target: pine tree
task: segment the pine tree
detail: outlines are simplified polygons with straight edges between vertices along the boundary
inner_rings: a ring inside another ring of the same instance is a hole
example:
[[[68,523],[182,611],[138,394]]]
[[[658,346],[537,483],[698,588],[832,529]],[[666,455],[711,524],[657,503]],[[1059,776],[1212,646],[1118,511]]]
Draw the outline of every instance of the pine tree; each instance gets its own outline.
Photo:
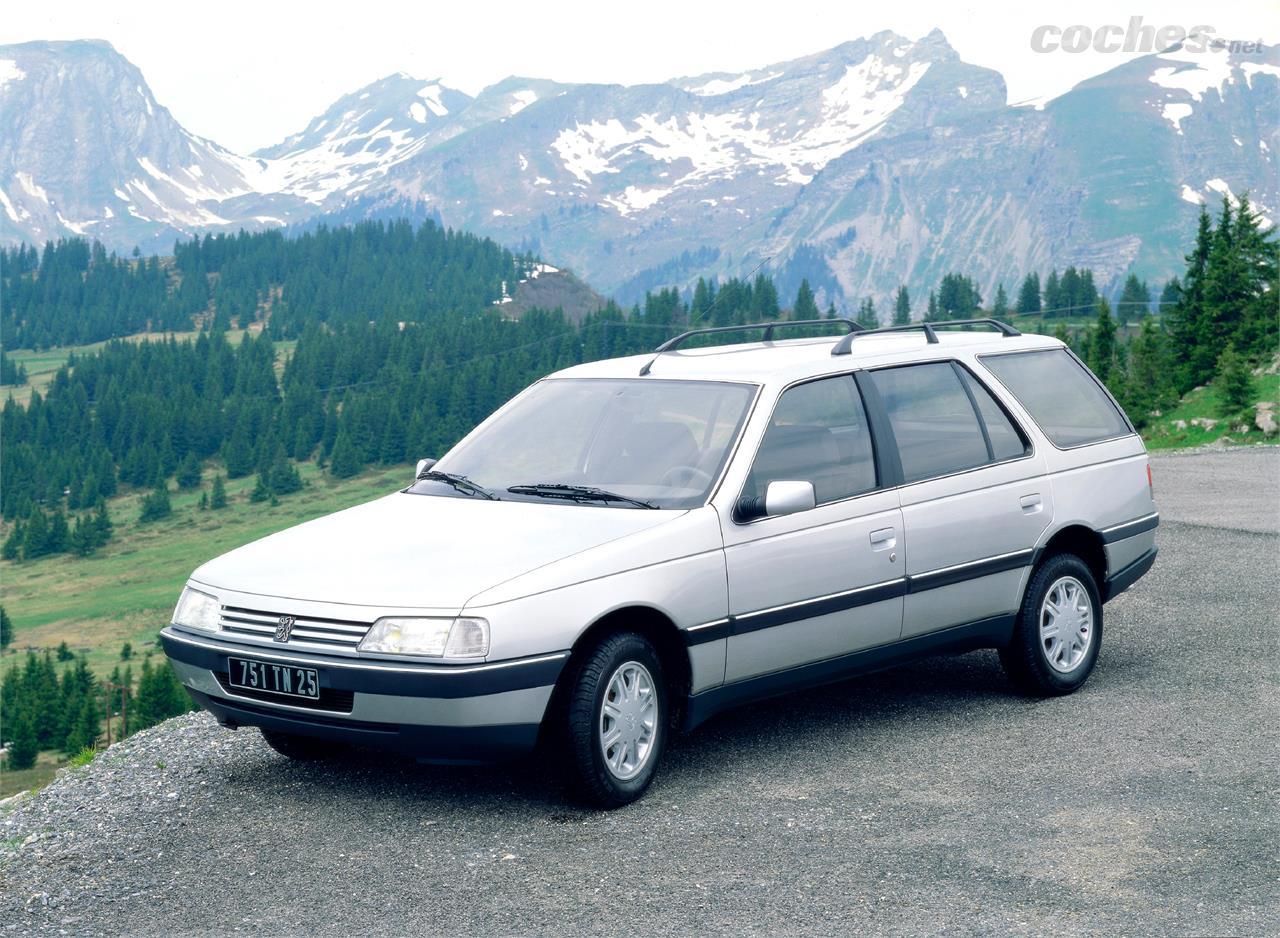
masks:
[[[891,325],[898,326],[909,325],[911,321],[911,309],[909,293],[906,285],[900,285],[895,295],[894,304],[894,313]]]
[[[177,484],[180,489],[193,489],[199,487],[201,483],[201,463],[194,453],[189,453],[179,465],[176,475]]]
[[[14,524],[10,533],[4,542],[3,547],[0,551],[0,555],[4,560],[13,561],[21,559],[25,541],[25,532],[23,524],[19,521]]]
[[[271,492],[278,496],[290,494],[301,490],[303,485],[300,475],[296,467],[281,453],[269,469],[268,480]]]
[[[69,543],[69,550],[78,556],[88,556],[94,552],[98,545],[97,532],[92,518],[88,516],[79,516],[76,520],[71,532]]]
[[[106,544],[110,539],[114,531],[114,527],[111,521],[105,500],[99,496],[97,501],[93,518],[93,524],[95,536],[95,544],[100,547]]]
[[[997,287],[995,298],[993,302],[992,313],[993,317],[999,320],[1004,320],[1008,318],[1009,309],[1008,298],[1004,287],[1001,282]]]
[[[172,508],[167,486],[161,478],[151,493],[143,497],[139,519],[139,523],[149,523],[168,517],[172,514]]]
[[[251,503],[259,503],[269,501],[272,497],[273,493],[267,478],[265,471],[260,471],[257,478],[255,487],[251,493],[249,499]]]
[[[43,556],[49,552],[49,522],[47,516],[38,508],[33,507],[25,525],[22,555],[24,560],[28,560]]]
[[[8,648],[12,643],[14,635],[14,631],[12,621],[4,607],[0,604],[0,652]]]
[[[1020,287],[1015,311],[1020,315],[1029,315],[1041,313],[1041,301],[1040,282],[1038,274],[1033,272],[1026,275]]]
[[[796,319],[806,320],[819,318],[819,310],[812,290],[807,279],[802,279],[794,305],[793,316]]]
[[[1215,389],[1219,403],[1219,412],[1223,417],[1234,418],[1244,415],[1253,403],[1252,379],[1246,362],[1237,352],[1233,344],[1228,344],[1217,361],[1218,376],[1215,382]]]
[[[227,497],[224,477],[220,474],[215,476],[212,485],[209,502],[209,506],[211,510],[218,510],[227,507]]]
[[[9,743],[7,758],[7,769],[12,770],[28,769],[35,765],[39,750],[36,734],[31,714],[24,708],[14,717],[15,729]]]
[[[879,327],[879,319],[874,307],[874,302],[869,296],[860,304],[856,321],[865,328],[870,329],[875,329]]]
[[[1129,368],[1124,390],[1120,396],[1127,412],[1139,428],[1146,426],[1153,412],[1162,408],[1176,397],[1170,372],[1169,357],[1162,332],[1157,327],[1152,317],[1148,315],[1142,318],[1139,334],[1130,343]]]
[[[362,468],[362,463],[344,423],[339,429],[330,460],[330,473],[338,478],[349,478],[359,473]]]
[[[1111,313],[1109,303],[1100,299],[1091,343],[1089,364],[1093,371],[1104,384],[1109,384],[1115,364],[1116,348],[1116,325]]]
[[[56,656],[58,661],[63,662],[74,660],[75,656],[70,650],[67,642],[62,640],[56,650]]]
[[[1146,282],[1139,279],[1134,273],[1130,273],[1126,279],[1116,310],[1116,318],[1121,325],[1126,325],[1130,320],[1140,319],[1149,312],[1151,299],[1149,290]]]

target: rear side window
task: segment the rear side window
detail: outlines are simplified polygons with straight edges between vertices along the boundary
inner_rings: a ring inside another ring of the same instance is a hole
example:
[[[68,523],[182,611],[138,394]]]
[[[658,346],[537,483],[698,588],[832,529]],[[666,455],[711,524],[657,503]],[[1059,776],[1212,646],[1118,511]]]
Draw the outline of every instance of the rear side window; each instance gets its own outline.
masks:
[[[860,394],[852,377],[846,375],[807,382],[789,389],[780,398],[758,451],[744,490],[746,496],[762,495],[772,481],[809,481],[814,485],[816,501],[822,505],[874,489],[877,483],[870,433]]]
[[[966,370],[961,370],[963,379],[973,397],[987,431],[991,447],[991,459],[997,462],[1025,455],[1029,448],[1028,443],[1003,409],[994,399],[988,390]]]
[[[909,483],[978,467],[989,461],[986,439],[972,403],[956,371],[948,361],[878,370],[869,375],[883,403],[897,443],[905,482]]]
[[[981,356],[982,364],[999,379],[1027,410],[1051,441],[1059,447],[1071,447],[1124,436],[1132,432],[1125,418],[1091,374],[1064,349]]]

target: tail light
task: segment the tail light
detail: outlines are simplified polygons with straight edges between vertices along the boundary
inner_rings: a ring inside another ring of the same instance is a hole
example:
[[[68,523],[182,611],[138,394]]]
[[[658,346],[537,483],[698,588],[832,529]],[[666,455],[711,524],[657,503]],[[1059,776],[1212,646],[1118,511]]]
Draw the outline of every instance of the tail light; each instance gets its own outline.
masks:
[[[1147,464],[1146,471],[1150,495],[1154,500],[1154,487],[1152,470],[1149,461]]]

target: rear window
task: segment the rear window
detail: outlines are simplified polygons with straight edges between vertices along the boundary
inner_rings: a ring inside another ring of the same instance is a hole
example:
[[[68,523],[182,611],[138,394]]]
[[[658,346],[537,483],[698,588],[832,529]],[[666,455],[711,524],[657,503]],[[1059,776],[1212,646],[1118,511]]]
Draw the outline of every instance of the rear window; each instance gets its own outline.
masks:
[[[982,356],[981,361],[1014,395],[1055,445],[1066,448],[1115,438],[1132,432],[1125,418],[1094,377],[1065,349],[1049,350]]]

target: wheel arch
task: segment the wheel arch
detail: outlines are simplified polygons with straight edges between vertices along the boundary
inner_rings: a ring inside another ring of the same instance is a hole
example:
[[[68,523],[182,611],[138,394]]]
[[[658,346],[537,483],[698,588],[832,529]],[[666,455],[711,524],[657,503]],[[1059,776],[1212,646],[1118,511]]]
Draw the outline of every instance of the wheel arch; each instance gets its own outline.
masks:
[[[548,716],[555,714],[569,684],[576,679],[578,668],[584,653],[609,634],[626,631],[636,632],[650,641],[654,646],[662,663],[670,702],[669,726],[679,726],[691,688],[692,665],[682,631],[666,613],[652,606],[636,603],[621,606],[599,616],[578,635],[570,651],[570,656],[561,672],[547,710]]]
[[[1033,559],[1033,568],[1044,558],[1056,553],[1069,553],[1078,556],[1089,568],[1095,579],[1095,584],[1100,595],[1105,595],[1108,571],[1105,541],[1100,533],[1087,525],[1079,523],[1073,523],[1064,526],[1053,533],[1044,544],[1036,549]]]

